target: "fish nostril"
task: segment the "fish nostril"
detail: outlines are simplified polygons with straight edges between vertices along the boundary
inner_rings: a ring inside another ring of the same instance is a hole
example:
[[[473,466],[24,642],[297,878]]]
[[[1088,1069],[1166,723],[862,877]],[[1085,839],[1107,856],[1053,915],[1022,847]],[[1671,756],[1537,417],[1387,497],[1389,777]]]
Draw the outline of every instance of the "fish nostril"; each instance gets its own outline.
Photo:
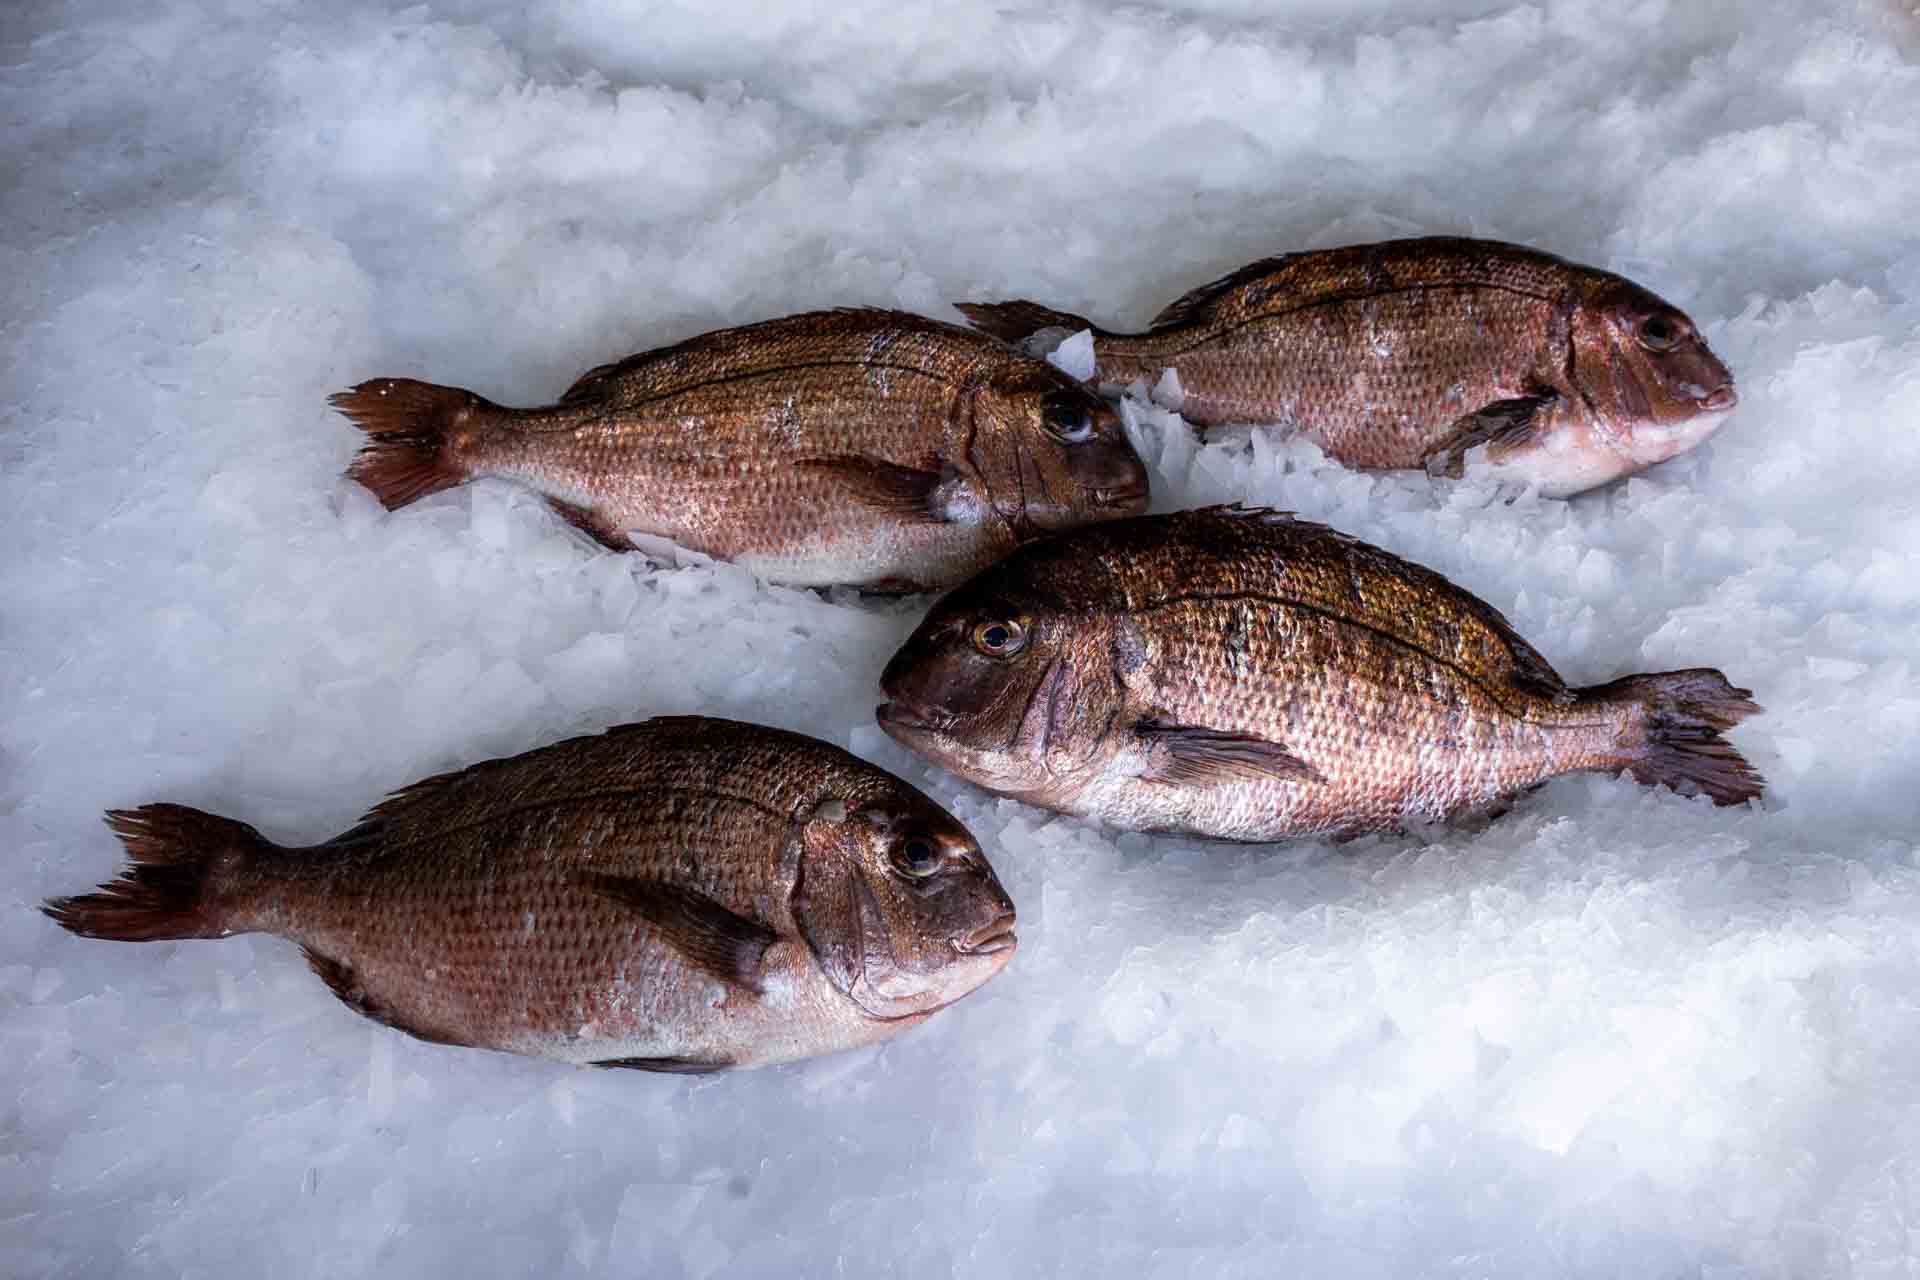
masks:
[[[1728,383],[1701,398],[1701,407],[1710,411],[1719,411],[1733,408],[1738,402],[1738,392]]]

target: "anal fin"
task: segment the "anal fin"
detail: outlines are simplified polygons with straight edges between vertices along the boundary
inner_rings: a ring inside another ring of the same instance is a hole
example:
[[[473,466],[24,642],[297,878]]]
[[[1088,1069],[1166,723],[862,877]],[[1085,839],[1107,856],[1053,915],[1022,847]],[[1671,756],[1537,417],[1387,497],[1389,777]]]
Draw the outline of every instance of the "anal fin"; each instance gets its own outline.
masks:
[[[1545,410],[1558,399],[1551,393],[1495,401],[1457,420],[1446,435],[1422,459],[1428,475],[1458,479],[1464,472],[1466,455],[1475,448],[1486,447],[1493,461],[1531,441],[1538,432]]]
[[[805,460],[796,465],[831,476],[847,494],[850,499],[865,507],[890,517],[928,523],[946,523],[946,515],[937,507],[936,494],[946,477],[939,472],[904,466],[861,455],[846,455]]]
[[[303,945],[301,951],[309,966],[341,1001],[356,1012],[372,1020],[428,1042],[462,1046],[466,1041],[412,1024],[369,992],[362,983],[358,971],[346,963],[325,955],[309,945]]]
[[[662,881],[587,872],[583,877],[590,887],[639,913],[650,927],[694,965],[721,980],[758,992],[762,958],[779,935],[763,924],[740,915],[698,891]]]
[[[1149,761],[1141,776],[1144,781],[1185,785],[1211,785],[1225,782],[1272,780],[1295,782],[1320,781],[1322,774],[1279,744],[1258,736],[1147,720],[1135,728]]]
[[[554,512],[569,524],[585,533],[603,546],[616,551],[630,551],[636,549],[626,532],[604,516],[590,508],[548,496],[547,501]]]
[[[737,1064],[725,1059],[702,1059],[674,1056],[617,1058],[594,1061],[590,1065],[602,1068],[630,1069],[663,1073],[701,1075],[728,1070]]]

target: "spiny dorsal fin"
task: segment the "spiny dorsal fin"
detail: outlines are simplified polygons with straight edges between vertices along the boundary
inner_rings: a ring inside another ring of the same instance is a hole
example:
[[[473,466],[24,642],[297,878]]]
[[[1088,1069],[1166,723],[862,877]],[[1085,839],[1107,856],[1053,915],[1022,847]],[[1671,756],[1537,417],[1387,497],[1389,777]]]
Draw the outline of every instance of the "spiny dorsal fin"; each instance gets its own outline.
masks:
[[[778,935],[767,926],[738,914],[704,894],[669,882],[585,872],[581,878],[594,890],[637,911],[651,927],[691,963],[722,980],[758,992],[763,955]]]
[[[1253,262],[1217,279],[1192,289],[1169,304],[1153,318],[1150,328],[1156,330],[1207,321],[1221,300],[1243,287],[1276,271],[1294,255],[1282,255]]]

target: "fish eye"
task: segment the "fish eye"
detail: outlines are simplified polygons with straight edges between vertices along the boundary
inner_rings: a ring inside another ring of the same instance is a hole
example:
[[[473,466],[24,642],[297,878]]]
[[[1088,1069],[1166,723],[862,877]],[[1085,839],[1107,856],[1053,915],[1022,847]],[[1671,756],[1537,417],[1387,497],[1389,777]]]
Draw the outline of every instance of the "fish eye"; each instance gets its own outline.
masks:
[[[1079,444],[1092,439],[1096,432],[1092,411],[1077,398],[1061,396],[1049,400],[1044,410],[1043,421],[1047,432],[1062,443]]]
[[[1025,645],[1027,638],[1026,628],[1015,619],[981,621],[972,631],[972,641],[977,650],[990,657],[1001,658],[1009,657],[1019,652]]]
[[[1663,315],[1653,315],[1642,322],[1637,335],[1641,344],[1649,350],[1659,352],[1671,350],[1678,343],[1680,335],[1677,326]]]
[[[915,879],[923,879],[932,875],[940,863],[940,853],[933,841],[924,836],[914,835],[905,839],[896,847],[893,859],[895,866],[902,874]]]

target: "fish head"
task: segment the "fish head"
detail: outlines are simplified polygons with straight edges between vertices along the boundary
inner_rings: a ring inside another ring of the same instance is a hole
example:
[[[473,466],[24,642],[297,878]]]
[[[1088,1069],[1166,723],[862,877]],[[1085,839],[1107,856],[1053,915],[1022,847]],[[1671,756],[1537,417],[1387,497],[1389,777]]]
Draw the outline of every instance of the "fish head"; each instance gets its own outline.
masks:
[[[835,987],[872,1019],[921,1017],[957,1000],[995,976],[1011,958],[1017,944],[1014,906],[975,839],[956,819],[913,788],[888,777],[884,784],[822,801],[802,828],[800,870],[793,897],[793,915],[816,961]]]
[[[1111,731],[1127,698],[1116,646],[1115,619],[1067,606],[1059,597],[1019,583],[1020,556],[983,574],[946,596],[931,612],[884,669],[880,688],[888,701],[875,711],[880,726],[898,741],[980,786],[1050,807],[1071,809],[1073,797],[1098,775],[1115,748]]]
[[[1613,456],[1616,475],[1630,474],[1683,453],[1707,439],[1725,420],[1739,400],[1732,376],[1687,315],[1650,292],[1619,277],[1599,275],[1571,323],[1571,376],[1580,401],[1588,407],[1593,448]]]
[[[1008,364],[978,388],[974,405],[974,443],[970,453],[993,508],[1017,528],[1043,533],[1145,512],[1148,500],[1148,471],[1128,439],[1117,412],[1092,390],[1044,362],[1022,358]]]

